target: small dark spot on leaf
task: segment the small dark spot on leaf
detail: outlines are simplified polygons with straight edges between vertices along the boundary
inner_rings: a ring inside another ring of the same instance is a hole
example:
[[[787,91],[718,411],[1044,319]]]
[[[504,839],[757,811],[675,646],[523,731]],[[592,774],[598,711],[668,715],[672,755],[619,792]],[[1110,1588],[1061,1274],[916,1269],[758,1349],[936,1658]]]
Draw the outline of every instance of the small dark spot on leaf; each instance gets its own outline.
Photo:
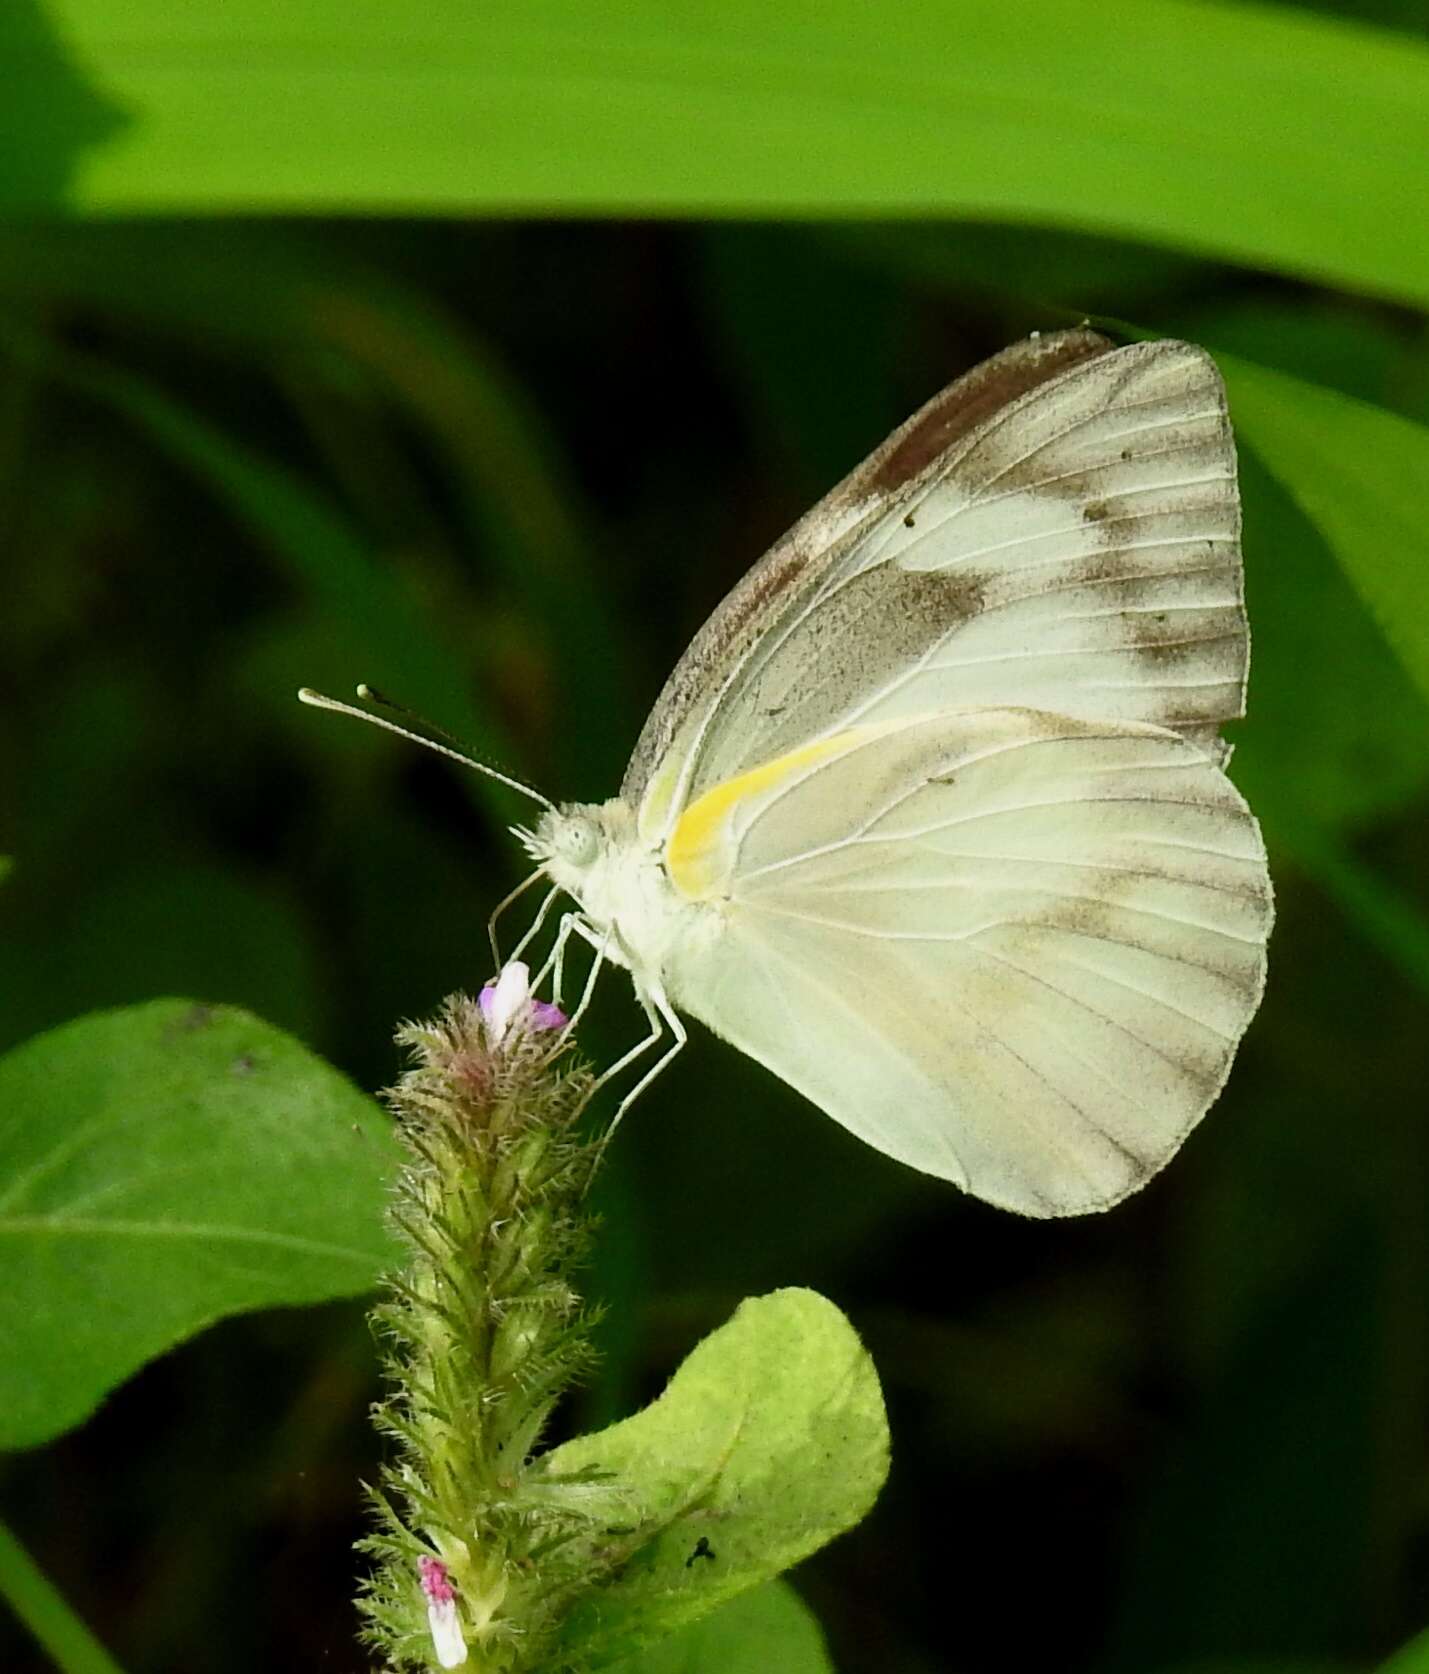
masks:
[[[1122,462],[1128,462],[1133,456],[1133,450],[1129,447],[1125,447],[1120,450],[1119,457]]]
[[[916,527],[916,520],[913,512],[908,512],[903,519],[904,526],[910,529]]]
[[[698,1559],[703,1558],[714,1562],[716,1555],[710,1546],[707,1538],[702,1536],[685,1562],[686,1569],[690,1569]]]
[[[1083,515],[1085,520],[1089,522],[1098,522],[1104,520],[1111,515],[1111,505],[1106,499],[1089,500],[1083,507]]]
[[[256,1068],[256,1061],[252,1055],[248,1053],[238,1055],[231,1065],[231,1071],[234,1075],[243,1076],[251,1074]]]

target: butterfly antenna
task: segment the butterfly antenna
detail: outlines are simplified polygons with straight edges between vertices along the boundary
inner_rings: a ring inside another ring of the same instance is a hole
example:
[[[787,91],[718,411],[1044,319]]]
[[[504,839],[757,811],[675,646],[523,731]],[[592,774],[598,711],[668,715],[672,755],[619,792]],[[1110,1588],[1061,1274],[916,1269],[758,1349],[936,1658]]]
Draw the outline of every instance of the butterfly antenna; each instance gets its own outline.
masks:
[[[380,690],[365,682],[357,685],[356,694],[359,699],[401,717],[424,732],[432,735],[465,754],[469,754],[466,744],[461,739]]]
[[[555,806],[544,794],[482,761],[452,741],[448,743],[439,742],[413,729],[349,703],[338,700],[304,686],[298,693],[299,701],[309,706],[353,717],[388,731],[456,761],[530,798],[545,808],[551,809]],[[372,687],[358,686],[358,696],[405,715],[413,715],[410,711],[374,693]],[[433,727],[444,739],[451,736]]]

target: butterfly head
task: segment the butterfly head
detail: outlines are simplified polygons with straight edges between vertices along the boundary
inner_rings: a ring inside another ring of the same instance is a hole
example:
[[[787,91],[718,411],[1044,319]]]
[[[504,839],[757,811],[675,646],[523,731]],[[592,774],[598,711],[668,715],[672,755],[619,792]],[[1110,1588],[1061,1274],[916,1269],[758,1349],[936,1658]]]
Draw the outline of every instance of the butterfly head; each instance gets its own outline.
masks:
[[[637,926],[649,920],[654,903],[669,891],[658,857],[638,841],[634,814],[626,802],[616,799],[600,804],[568,804],[543,812],[533,829],[513,829],[544,875],[579,902],[588,919],[597,926]]]
[[[633,835],[633,824],[628,806],[617,799],[603,804],[565,804],[543,812],[533,828],[513,828],[514,835],[552,880],[572,893],[578,893],[581,885],[615,855],[629,848]]]
[[[528,853],[554,877],[558,870],[586,871],[595,861],[600,851],[602,834],[597,819],[600,810],[593,805],[567,804],[543,812],[533,828],[513,827],[513,833]]]

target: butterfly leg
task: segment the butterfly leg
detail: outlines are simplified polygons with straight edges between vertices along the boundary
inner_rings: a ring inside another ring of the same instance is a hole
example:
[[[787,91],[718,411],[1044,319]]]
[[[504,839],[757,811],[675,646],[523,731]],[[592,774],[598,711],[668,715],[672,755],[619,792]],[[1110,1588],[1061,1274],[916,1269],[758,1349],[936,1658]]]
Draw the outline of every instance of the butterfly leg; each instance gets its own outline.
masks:
[[[494,968],[498,974],[503,964],[500,954],[496,927],[501,916],[542,875],[539,868],[526,876],[506,897],[498,903],[488,919],[488,937],[493,957]]]
[[[511,953],[508,962],[519,959],[543,925],[551,907],[560,891],[554,884],[544,897],[532,922]],[[497,916],[508,905],[537,877],[542,875],[537,871],[499,905],[489,924],[489,930],[498,973],[504,967],[496,945],[494,928]]]
[[[640,996],[652,1023],[652,1033],[635,1051],[642,1052],[662,1036],[662,1025],[668,1026],[672,1038],[669,1047],[620,1101],[606,1135],[608,1139],[638,1096],[666,1069],[688,1042],[687,1030],[662,990],[656,989],[648,996]],[[628,1055],[602,1077],[601,1081],[633,1059],[633,1053]]]
[[[584,1015],[593,997],[597,981],[606,959],[607,934],[598,944],[591,942],[595,949],[595,955],[580,998],[565,1024],[565,1030],[568,1035],[577,1025]],[[559,1001],[559,976],[557,982],[557,1004]]]
[[[566,946],[572,934],[578,934],[593,946],[601,957],[604,953],[604,940],[596,938],[596,933],[580,912],[567,912],[562,915],[556,937],[549,955],[530,982],[531,990],[536,991],[544,984],[548,977],[552,979],[552,1000],[559,1006],[561,1002]]]
[[[635,1062],[662,1038],[665,1029],[661,1017],[650,997],[642,989],[637,989],[637,996],[645,1012],[651,1031],[601,1072],[591,1086],[590,1095],[594,1095],[607,1083]],[[626,1101],[622,1101],[621,1111]]]
[[[591,1084],[589,1098],[660,1042],[668,1029],[671,1039],[669,1047],[621,1100],[605,1136],[607,1141],[633,1102],[669,1064],[688,1042],[687,1030],[660,987],[649,990],[637,982],[636,993],[650,1026],[650,1032],[608,1067]],[[565,1027],[567,1032],[581,1019],[593,995],[596,982],[605,962],[611,930],[599,933],[580,912],[563,914],[552,955],[531,985],[535,990],[549,971],[554,971],[553,998],[559,1005],[565,948],[571,935],[578,935],[594,949],[595,957],[580,998]]]

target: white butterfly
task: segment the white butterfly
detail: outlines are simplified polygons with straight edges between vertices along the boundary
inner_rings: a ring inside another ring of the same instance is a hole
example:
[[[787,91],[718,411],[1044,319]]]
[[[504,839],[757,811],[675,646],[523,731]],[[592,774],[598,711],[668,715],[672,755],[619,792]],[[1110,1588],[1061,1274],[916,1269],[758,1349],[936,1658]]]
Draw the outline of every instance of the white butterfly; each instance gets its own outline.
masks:
[[[1033,337],[1006,350],[938,394],[789,532],[725,599],[682,657],[644,726],[617,798],[599,805],[550,806],[524,840],[551,885],[576,899],[557,936],[556,963],[573,932],[630,972],[652,1030],[611,1074],[668,1037],[667,1051],[622,1102],[621,1111],[686,1042],[681,1012],[699,1018],[876,1148],[1006,1208],[1041,1217],[1107,1208],[1167,1162],[1216,1096],[1262,993],[1272,897],[1258,825],[1227,776],[1219,724],[1242,714],[1247,663],[1234,450],[1221,379],[1205,352],[1171,340],[1120,347],[1083,330]]]

